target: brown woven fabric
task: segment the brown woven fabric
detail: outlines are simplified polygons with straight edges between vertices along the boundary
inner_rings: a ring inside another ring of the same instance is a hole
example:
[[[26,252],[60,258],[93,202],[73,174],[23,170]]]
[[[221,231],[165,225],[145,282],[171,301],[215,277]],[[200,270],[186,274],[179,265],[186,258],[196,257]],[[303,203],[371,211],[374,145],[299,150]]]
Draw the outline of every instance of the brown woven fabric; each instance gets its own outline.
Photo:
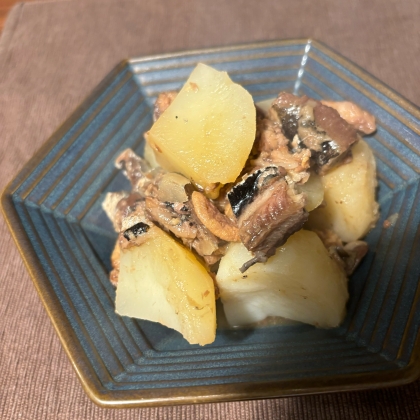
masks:
[[[57,3],[22,4],[15,7],[10,15],[0,42],[0,190],[7,183],[78,104],[120,59],[149,54],[262,40],[302,37],[312,37],[325,43],[366,69],[416,104],[420,106],[420,85],[418,78],[420,63],[420,1],[381,0],[341,2],[334,0],[266,0],[257,2],[210,0],[133,1],[129,0],[101,1],[65,1]],[[420,419],[420,381],[401,387],[381,390],[255,401],[160,408],[111,410],[98,407],[86,396],[62,348],[2,218],[0,218],[0,419],[308,419]]]

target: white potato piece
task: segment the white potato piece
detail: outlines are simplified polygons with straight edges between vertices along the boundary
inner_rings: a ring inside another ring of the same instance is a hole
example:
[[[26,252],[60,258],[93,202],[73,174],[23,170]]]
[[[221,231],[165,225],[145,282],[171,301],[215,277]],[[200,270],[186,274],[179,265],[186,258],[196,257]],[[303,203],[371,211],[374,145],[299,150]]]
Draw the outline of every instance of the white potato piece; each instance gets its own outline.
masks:
[[[254,142],[256,129],[256,110],[251,95],[238,84],[233,83],[226,72],[220,72],[204,64],[198,64],[177,96],[146,134],[146,138],[154,152],[158,163],[166,170],[180,173],[190,179],[205,190],[214,188],[214,184],[223,184],[235,181],[244,166]]]
[[[226,254],[222,259],[217,275],[217,282],[226,317],[230,325],[235,326],[246,325],[260,321],[269,316],[277,316],[306,323],[325,328],[336,327],[341,323],[345,315],[345,308],[348,297],[347,278],[337,263],[330,258],[327,251],[318,236],[313,232],[302,230],[292,235],[284,245],[264,264],[255,264],[242,274],[239,270],[243,263],[249,260],[253,255],[240,243],[231,243]]]
[[[307,182],[303,184],[296,184],[296,188],[299,193],[303,193],[305,197],[306,204],[305,205],[305,210],[309,212],[313,210],[322,204],[324,197],[324,190],[322,182],[320,176],[312,172]]]
[[[311,213],[308,226],[314,229],[333,229],[345,243],[357,240],[366,235],[370,229],[374,227],[378,217],[378,204],[375,200],[375,192],[377,183],[375,158],[368,144],[362,139],[352,149],[353,159],[350,163],[338,166],[321,177],[324,188],[324,194],[325,206],[318,208]]]
[[[179,331],[190,344],[206,345],[215,340],[216,322],[215,295],[213,280],[202,265],[188,249],[178,243],[167,234],[153,225],[145,235],[147,236],[141,245],[136,245],[121,250],[120,257],[120,268],[116,296],[116,310],[118,314],[157,322]]]
[[[144,151],[144,159],[147,161],[151,168],[152,169],[156,168],[160,166],[157,161],[154,153],[153,150],[149,144],[149,143],[146,142],[145,144]]]

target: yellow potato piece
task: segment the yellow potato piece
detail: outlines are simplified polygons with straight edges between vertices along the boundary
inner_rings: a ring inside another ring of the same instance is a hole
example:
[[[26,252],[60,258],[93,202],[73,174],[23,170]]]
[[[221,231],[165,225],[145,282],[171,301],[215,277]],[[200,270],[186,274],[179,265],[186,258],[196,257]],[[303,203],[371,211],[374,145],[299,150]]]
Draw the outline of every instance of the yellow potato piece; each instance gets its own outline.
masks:
[[[213,342],[215,338],[216,324],[215,294],[213,280],[204,268],[191,252],[160,229],[154,226],[144,235],[148,235],[142,244],[121,250],[120,261],[120,268],[116,296],[116,310],[118,314],[157,322],[179,331],[190,344],[196,344],[205,345]]]
[[[251,95],[238,84],[233,83],[226,72],[220,72],[204,64],[198,64],[175,99],[155,123],[145,137],[155,153],[157,162],[165,169],[182,174],[204,189],[212,188],[212,184],[233,182],[239,175],[248,157],[254,141],[256,128],[256,111]]]
[[[317,208],[310,214],[308,227],[316,229],[333,229],[344,242],[350,242],[362,238],[374,225],[378,217],[378,204],[375,200],[375,192],[377,183],[376,176],[376,165],[374,156],[368,144],[364,140],[360,140],[352,149],[353,159],[350,163],[338,166],[321,177],[324,188],[324,196],[325,206]]]

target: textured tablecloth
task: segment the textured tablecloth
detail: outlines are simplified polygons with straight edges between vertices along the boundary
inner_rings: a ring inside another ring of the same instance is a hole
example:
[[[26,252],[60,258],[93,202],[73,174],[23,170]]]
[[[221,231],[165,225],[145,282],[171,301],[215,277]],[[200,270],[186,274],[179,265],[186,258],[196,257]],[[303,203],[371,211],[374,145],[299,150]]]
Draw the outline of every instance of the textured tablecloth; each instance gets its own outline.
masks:
[[[0,186],[1,190],[58,126],[116,63],[125,58],[165,52],[262,40],[302,37],[312,37],[325,43],[364,68],[416,104],[420,106],[420,1],[374,0],[369,1],[307,0],[224,1],[220,0],[88,1],[74,1],[19,4],[11,12],[0,42]],[[0,419],[295,419],[420,419],[420,381],[402,387],[369,391],[255,401],[143,409],[103,409],[91,402],[84,392],[43,308],[4,221],[0,220]]]

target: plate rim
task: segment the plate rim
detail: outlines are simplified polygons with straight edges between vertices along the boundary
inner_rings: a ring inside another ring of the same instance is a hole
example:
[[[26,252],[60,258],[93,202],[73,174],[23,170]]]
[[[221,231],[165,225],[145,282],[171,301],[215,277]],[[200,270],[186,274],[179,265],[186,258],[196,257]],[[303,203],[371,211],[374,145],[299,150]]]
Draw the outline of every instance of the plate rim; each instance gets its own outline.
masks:
[[[420,120],[420,111],[418,107],[363,69],[321,42],[308,38],[266,41],[167,53],[123,60],[112,69],[107,75],[75,109],[6,186],[1,196],[1,205],[4,218],[46,311],[80,381],[84,390],[95,403],[103,407],[144,407],[216,402],[282,397],[287,396],[372,389],[407,384],[420,377],[420,333],[416,338],[410,361],[406,366],[390,371],[381,371],[355,374],[350,373],[328,378],[306,378],[295,380],[283,380],[272,382],[256,382],[140,390],[117,390],[111,391],[104,389],[75,334],[48,280],[25,231],[22,227],[12,197],[14,193],[22,183],[36,168],[69,129],[90,107],[104,89],[123,69],[133,64],[192,55],[310,43],[328,57],[354,73],[360,78],[414,116]]]

